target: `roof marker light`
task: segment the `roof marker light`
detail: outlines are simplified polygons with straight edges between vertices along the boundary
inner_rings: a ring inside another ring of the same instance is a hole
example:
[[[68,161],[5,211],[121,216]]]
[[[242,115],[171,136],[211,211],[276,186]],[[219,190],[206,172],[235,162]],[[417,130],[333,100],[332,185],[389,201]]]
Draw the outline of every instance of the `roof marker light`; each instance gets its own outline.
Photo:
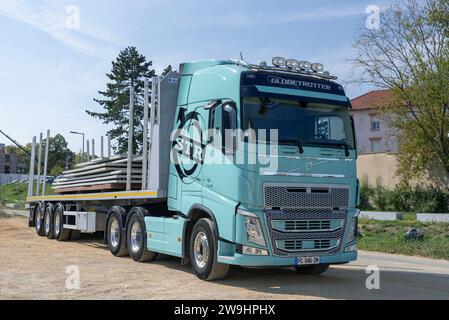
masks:
[[[272,60],[273,65],[277,67],[285,67],[286,65],[286,59],[282,57],[274,57]]]

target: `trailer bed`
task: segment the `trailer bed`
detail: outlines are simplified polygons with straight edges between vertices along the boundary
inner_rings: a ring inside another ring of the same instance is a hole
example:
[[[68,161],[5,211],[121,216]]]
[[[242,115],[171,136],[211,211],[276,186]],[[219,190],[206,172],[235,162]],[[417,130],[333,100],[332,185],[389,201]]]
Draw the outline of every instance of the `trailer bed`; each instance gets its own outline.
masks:
[[[120,200],[124,200],[147,199],[149,200],[154,199],[163,199],[166,197],[165,192],[149,190],[144,191],[132,191],[110,192],[96,193],[74,194],[59,195],[43,196],[39,196],[31,197],[27,198],[27,202],[33,203],[44,202],[55,202],[78,201],[97,201]]]

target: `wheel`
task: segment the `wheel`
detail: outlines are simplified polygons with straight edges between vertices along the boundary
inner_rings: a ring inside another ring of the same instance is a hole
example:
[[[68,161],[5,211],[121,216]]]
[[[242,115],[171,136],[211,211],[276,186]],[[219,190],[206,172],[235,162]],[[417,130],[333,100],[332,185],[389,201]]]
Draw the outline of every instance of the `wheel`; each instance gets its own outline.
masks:
[[[49,239],[55,239],[54,223],[53,212],[53,205],[48,205],[45,210],[44,217],[43,222],[44,220],[44,226],[45,236]]]
[[[319,264],[321,265],[309,266],[299,266],[295,267],[296,271],[300,274],[309,275],[319,275],[324,273],[329,269],[329,265],[327,264]]]
[[[121,212],[115,207],[112,212],[108,221],[107,228],[107,236],[108,246],[112,254],[117,257],[122,257],[128,255],[128,251],[123,238]]]
[[[55,211],[53,216],[54,220],[53,224],[54,228],[55,237],[57,241],[66,241],[70,239],[71,234],[71,230],[63,228],[64,222],[64,218],[63,214],[64,210],[62,205],[60,204],[56,206]]]
[[[42,237],[45,236],[44,224],[43,217],[43,208],[41,204],[39,204],[36,209],[35,214],[35,228],[37,235]]]
[[[142,217],[138,214],[133,214],[130,219],[128,224],[127,233],[127,241],[129,254],[134,261],[139,262],[144,262],[153,261],[157,257],[157,253],[146,250],[146,234],[145,225]]]
[[[190,257],[194,273],[201,279],[208,281],[219,280],[225,278],[229,270],[229,265],[223,264],[217,262],[217,246],[218,240],[214,233],[215,227],[214,223],[208,219],[201,219],[194,226],[190,241]]]

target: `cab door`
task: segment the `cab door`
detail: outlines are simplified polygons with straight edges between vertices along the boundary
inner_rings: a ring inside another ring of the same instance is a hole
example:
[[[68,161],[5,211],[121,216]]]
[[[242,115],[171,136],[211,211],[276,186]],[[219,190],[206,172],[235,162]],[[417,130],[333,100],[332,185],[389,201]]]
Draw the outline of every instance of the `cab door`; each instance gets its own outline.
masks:
[[[237,130],[237,113],[235,104],[232,102],[227,102],[209,111],[209,138],[205,150],[205,156],[202,174],[202,181],[203,187],[202,191],[203,205],[213,212],[219,227],[220,237],[231,240],[234,234],[234,225],[235,209],[237,205],[238,183],[238,170],[234,163],[235,143],[231,134]]]

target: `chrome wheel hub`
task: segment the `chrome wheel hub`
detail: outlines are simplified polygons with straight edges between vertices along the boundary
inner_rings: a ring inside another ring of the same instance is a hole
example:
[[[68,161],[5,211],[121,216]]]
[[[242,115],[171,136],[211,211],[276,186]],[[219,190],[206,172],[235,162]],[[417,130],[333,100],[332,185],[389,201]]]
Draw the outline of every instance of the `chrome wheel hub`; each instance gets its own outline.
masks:
[[[110,233],[109,231],[110,237],[110,241],[112,246],[114,247],[118,247],[120,239],[120,231],[118,221],[115,219],[114,218],[110,226]]]
[[[59,235],[60,231],[60,218],[59,214],[56,214],[55,219],[55,227],[54,225],[55,230],[55,234],[58,235]]]
[[[195,240],[194,241],[194,249],[193,247],[195,262],[199,268],[203,268],[207,265],[209,257],[209,246],[207,237],[205,233],[203,232],[199,232],[196,236]]]
[[[38,213],[37,211],[36,218],[36,229],[39,230],[40,230],[41,226],[42,215],[40,211],[40,209]]]
[[[133,252],[137,252],[141,249],[142,241],[142,234],[141,230],[140,225],[137,221],[135,222],[134,222],[131,228],[131,232],[130,236],[131,240],[131,248]]]
[[[51,215],[48,213],[46,213],[45,218],[45,230],[46,234],[49,234],[50,233],[51,223]]]

